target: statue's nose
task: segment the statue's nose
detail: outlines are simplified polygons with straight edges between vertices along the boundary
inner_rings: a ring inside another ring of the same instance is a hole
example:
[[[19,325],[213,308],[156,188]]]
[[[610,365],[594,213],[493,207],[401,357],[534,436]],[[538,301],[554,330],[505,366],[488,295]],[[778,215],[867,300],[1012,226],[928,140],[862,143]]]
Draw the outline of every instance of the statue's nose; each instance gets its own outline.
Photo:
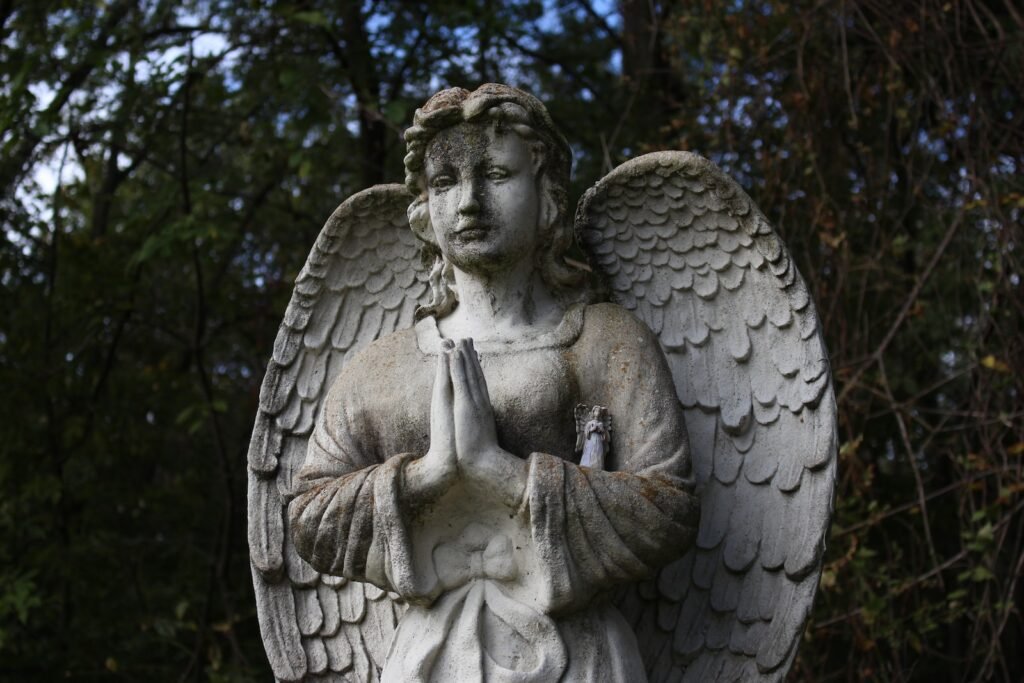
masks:
[[[472,181],[462,183],[460,199],[458,207],[459,213],[465,215],[472,215],[478,213],[480,209],[477,184]]]

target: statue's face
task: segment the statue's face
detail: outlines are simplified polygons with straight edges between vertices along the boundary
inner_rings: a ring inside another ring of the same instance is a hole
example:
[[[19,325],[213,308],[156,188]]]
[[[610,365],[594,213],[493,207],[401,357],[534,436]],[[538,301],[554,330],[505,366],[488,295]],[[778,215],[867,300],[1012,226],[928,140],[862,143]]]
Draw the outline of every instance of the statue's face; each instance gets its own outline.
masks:
[[[536,179],[539,160],[529,144],[512,131],[498,132],[493,124],[464,123],[438,133],[427,149],[425,164],[430,219],[441,251],[454,266],[466,272],[486,273],[513,267],[534,255],[538,241],[537,230],[540,203]]]

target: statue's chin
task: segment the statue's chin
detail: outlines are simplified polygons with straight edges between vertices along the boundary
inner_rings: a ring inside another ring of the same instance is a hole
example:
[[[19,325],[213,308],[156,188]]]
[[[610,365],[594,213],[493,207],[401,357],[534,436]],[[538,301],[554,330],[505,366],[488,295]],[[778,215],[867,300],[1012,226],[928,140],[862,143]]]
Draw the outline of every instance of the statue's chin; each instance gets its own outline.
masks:
[[[480,240],[459,245],[447,255],[448,261],[456,268],[468,274],[482,276],[491,275],[512,269],[526,256],[517,250],[508,250],[499,245]]]

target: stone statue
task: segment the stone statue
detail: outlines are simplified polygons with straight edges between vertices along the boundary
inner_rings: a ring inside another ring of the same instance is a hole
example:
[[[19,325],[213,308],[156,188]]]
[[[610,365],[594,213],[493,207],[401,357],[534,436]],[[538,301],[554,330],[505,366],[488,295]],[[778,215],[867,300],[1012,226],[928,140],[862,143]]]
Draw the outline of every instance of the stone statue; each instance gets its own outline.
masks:
[[[447,89],[429,98],[407,132],[406,184],[373,187],[346,200],[328,220],[297,280],[264,381],[249,456],[249,541],[262,635],[275,676],[282,681],[497,681],[780,680],[792,661],[818,582],[835,478],[835,408],[827,358],[809,293],[776,234],[739,186],[708,161],[684,151],[647,154],[614,170],[584,195],[572,226],[566,214],[571,152],[540,101],[512,87],[489,84],[472,91]],[[574,228],[591,266],[570,257]]]

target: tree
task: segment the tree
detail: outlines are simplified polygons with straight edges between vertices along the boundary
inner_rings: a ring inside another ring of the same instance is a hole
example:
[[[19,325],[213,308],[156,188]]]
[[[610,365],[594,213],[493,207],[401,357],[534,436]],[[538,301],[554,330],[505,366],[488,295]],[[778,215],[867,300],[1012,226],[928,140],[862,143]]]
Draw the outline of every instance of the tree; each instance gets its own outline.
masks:
[[[915,3],[649,2],[532,1],[501,3],[286,0],[269,3],[142,0],[54,1],[0,5],[0,186],[0,288],[0,400],[7,417],[0,428],[0,678],[266,679],[249,580],[244,524],[244,456],[262,372],[292,284],[321,223],[339,201],[370,183],[402,180],[403,131],[417,105],[439,87],[502,79],[542,96],[574,145],[576,194],[624,159],[655,149],[685,148],[707,155],[739,179],[786,239],[820,307],[839,392],[843,441],[837,516],[819,600],[794,679],[1020,679],[1021,662],[1022,480],[1021,210],[1023,13],[1004,0],[921,0]]]

